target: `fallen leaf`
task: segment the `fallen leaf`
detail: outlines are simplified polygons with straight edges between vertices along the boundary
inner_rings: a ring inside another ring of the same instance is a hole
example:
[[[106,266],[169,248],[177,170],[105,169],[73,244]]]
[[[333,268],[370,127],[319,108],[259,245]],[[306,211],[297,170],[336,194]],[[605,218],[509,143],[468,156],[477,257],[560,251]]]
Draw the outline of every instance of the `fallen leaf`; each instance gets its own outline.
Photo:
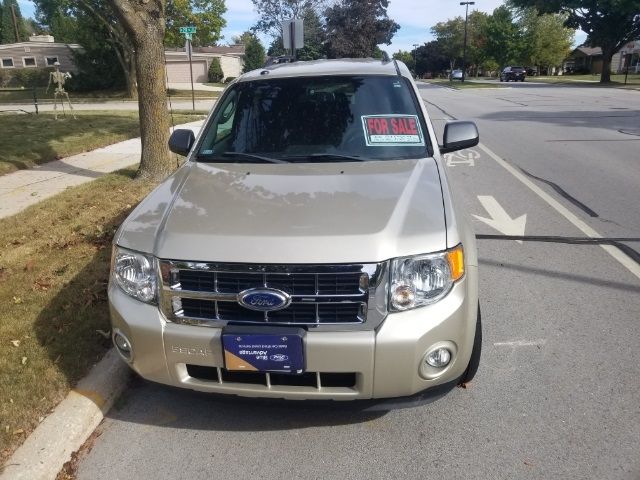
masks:
[[[39,194],[37,192],[33,192],[32,191],[31,196],[36,196]]]
[[[12,340],[11,343],[14,347],[19,347],[20,345],[20,340]]]
[[[24,430],[22,429],[17,429],[13,431],[13,435],[19,435],[24,433]]]
[[[534,464],[529,462],[525,460],[526,461],[523,461],[524,464],[528,466],[534,466]]]
[[[14,296],[13,298],[14,304],[19,304],[23,303],[22,299],[20,297],[16,297]]]
[[[30,260],[25,264],[24,271],[32,271],[35,264],[34,260]]]
[[[21,365],[25,365],[27,362],[27,357],[22,357],[21,363],[23,364]]]
[[[5,427],[5,432],[8,433],[9,433],[10,429],[9,425],[8,425],[6,426]]]
[[[12,405],[14,402],[12,398],[9,399],[9,400]]]

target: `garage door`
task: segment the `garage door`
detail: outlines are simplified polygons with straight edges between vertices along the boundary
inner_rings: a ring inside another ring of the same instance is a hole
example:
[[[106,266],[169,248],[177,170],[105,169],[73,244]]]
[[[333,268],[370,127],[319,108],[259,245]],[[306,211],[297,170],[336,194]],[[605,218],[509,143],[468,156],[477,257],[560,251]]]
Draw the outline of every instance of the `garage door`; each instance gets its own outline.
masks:
[[[169,83],[190,83],[189,62],[187,61],[171,61],[166,64],[168,80]],[[192,64],[194,82],[208,82],[207,73],[207,66],[206,61],[193,61]]]

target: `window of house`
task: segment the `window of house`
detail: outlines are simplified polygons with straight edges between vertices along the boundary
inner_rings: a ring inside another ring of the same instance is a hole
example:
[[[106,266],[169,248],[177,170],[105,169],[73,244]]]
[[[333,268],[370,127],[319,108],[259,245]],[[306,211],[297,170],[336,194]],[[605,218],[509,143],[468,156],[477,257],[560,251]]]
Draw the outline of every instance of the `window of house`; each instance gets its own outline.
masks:
[[[59,60],[57,56],[47,56],[49,57],[45,57],[47,67],[48,66],[54,66],[56,62],[59,62]]]
[[[13,68],[14,66],[13,59],[11,58],[2,58],[1,61],[2,68]]]
[[[23,63],[24,67],[35,67],[37,66],[35,57],[23,57]]]

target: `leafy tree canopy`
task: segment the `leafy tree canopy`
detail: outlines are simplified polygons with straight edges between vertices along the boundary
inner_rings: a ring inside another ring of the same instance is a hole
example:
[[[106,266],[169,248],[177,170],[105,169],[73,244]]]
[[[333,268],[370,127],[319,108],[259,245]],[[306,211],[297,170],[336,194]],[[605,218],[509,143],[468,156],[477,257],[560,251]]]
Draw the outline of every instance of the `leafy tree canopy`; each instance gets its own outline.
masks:
[[[195,26],[197,30],[192,39],[192,45],[197,46],[205,46],[214,45],[221,37],[221,31],[226,25],[223,15],[226,11],[224,0],[168,0],[166,8],[166,24],[165,45],[173,47],[180,47],[185,45],[185,38],[179,31],[179,27],[186,26]]]
[[[327,53],[330,58],[352,57],[356,58],[367,57],[373,57],[376,53],[378,44],[389,45],[394,35],[400,26],[387,16],[388,0],[342,0],[326,10]]]
[[[27,29],[22,17],[19,5],[17,0],[3,0],[0,9],[0,43],[6,44],[27,41],[28,37]],[[16,38],[16,30],[13,22],[12,7],[15,14],[18,32],[18,38]]]

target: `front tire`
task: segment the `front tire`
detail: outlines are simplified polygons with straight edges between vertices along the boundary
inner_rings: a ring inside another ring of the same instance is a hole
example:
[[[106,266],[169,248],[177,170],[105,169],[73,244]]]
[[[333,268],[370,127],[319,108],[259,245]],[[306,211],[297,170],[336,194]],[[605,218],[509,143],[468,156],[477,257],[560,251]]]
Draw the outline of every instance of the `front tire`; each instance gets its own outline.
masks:
[[[480,305],[478,304],[476,327],[472,351],[469,363],[464,373],[460,379],[460,384],[465,384],[470,382],[475,377],[480,363],[482,342],[482,326]]]

